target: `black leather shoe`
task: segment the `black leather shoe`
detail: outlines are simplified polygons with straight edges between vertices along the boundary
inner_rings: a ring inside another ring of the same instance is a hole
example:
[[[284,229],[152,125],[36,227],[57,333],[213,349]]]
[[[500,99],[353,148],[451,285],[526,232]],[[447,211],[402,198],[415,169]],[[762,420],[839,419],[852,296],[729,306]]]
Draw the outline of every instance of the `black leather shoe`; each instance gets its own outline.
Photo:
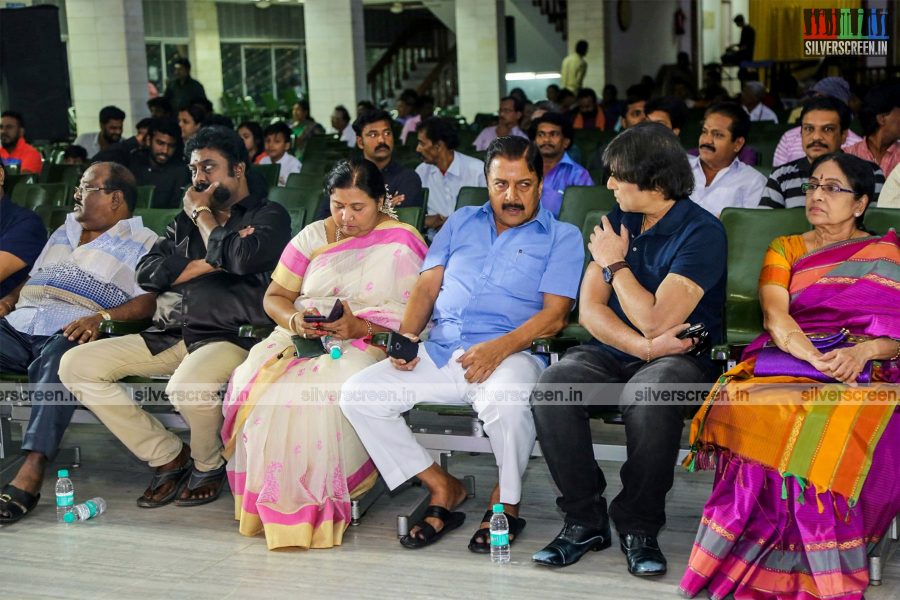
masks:
[[[667,572],[667,562],[659,547],[656,537],[626,534],[620,536],[620,546],[626,557],[629,574],[642,577],[663,575]]]
[[[609,524],[599,528],[592,528],[567,521],[558,535],[544,548],[533,555],[533,561],[543,565],[563,567],[576,563],[582,556],[590,550],[597,551],[611,547],[611,534]]]

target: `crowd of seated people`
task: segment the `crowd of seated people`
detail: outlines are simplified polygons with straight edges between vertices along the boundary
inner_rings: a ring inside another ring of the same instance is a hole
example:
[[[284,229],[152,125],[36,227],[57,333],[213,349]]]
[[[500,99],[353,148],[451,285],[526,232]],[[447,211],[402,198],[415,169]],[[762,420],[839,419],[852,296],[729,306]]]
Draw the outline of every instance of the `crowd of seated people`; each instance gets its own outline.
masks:
[[[715,467],[716,477],[681,588],[690,597],[707,588],[718,597],[770,589],[775,579],[785,593],[858,597],[866,587],[865,543],[876,539],[900,508],[897,404],[855,405],[834,416],[835,428],[803,430],[793,445],[759,444],[774,429],[788,433],[808,406],[799,400],[788,413],[766,399],[796,388],[862,382],[879,389],[899,383],[900,325],[896,311],[900,256],[896,232],[873,236],[862,222],[888,176],[895,178],[899,111],[896,84],[886,83],[864,96],[862,141],[843,153],[851,119],[846,103],[825,94],[806,99],[799,115],[802,156],[765,175],[741,161],[741,151],[753,141],[752,109],[732,99],[708,104],[699,123],[691,123],[685,100],[635,87],[621,103],[606,89],[604,106],[582,89],[569,112],[551,98],[531,108],[528,132],[520,128],[526,102],[518,92],[500,100],[500,124],[483,128],[474,147],[461,149],[458,123],[431,115],[407,94],[401,118],[365,105],[354,122],[340,105],[331,117],[336,136],[359,154],[337,161],[322,174],[324,193],[319,216],[291,237],[289,215],[255,178],[254,163],[280,164],[279,185],[315,158],[298,139],[319,127],[302,105],[293,123],[232,125],[195,102],[173,117],[156,116],[129,142],[98,133],[93,140],[106,143],[75,189],[75,210],[49,238],[37,215],[13,204],[0,188],[0,318],[0,371],[26,373],[35,386],[64,386],[154,473],[137,506],[198,506],[217,500],[229,483],[242,535],[264,534],[268,548],[339,546],[350,520],[350,502],[371,488],[379,474],[391,489],[416,476],[430,492],[429,508],[400,543],[411,550],[431,545],[464,523],[464,485],[434,462],[401,418],[415,403],[468,404],[483,422],[497,463],[498,482],[487,505],[503,504],[513,544],[526,526],[522,479],[536,440],[540,442],[565,515],[561,532],[533,557],[538,564],[562,567],[611,545],[614,524],[629,574],[658,576],[668,569],[658,542],[684,422],[697,407],[636,405],[628,396],[591,397],[563,406],[542,401],[556,385],[618,384],[716,386],[691,423],[692,468]],[[702,322],[711,343],[723,342],[727,239],[719,214],[728,207],[790,208],[804,206],[811,231],[771,242],[759,281],[765,332],[725,376],[687,329]],[[0,525],[17,522],[36,508],[45,471],[77,406],[71,402],[34,408],[22,444],[27,460],[0,492]],[[609,405],[622,412],[628,451],[619,495],[607,506],[605,476],[593,458],[588,418]],[[596,161],[618,205],[594,229],[586,249],[579,226],[558,220],[569,187],[596,183],[584,165]],[[166,393],[191,430],[188,444],[135,403],[119,380],[129,376],[168,377]],[[558,334],[577,300],[579,322],[591,337],[553,365],[528,351],[533,339]],[[172,208],[183,208],[159,239],[133,216],[140,182],[153,182]],[[421,164],[414,170],[396,160],[395,128],[399,120],[414,127]],[[837,574],[814,568],[804,549],[776,568],[764,559],[787,541],[797,547],[822,547],[814,563],[843,565]],[[413,359],[389,358],[372,337],[379,332],[402,333],[416,349]],[[3,114],[3,162],[24,144],[22,117]],[[581,129],[614,129],[593,156],[570,156]],[[152,320],[142,333],[101,338],[101,320]],[[472,553],[490,552],[489,509],[467,543]],[[486,187],[487,204],[455,208],[463,186]],[[425,209],[424,231],[397,220],[396,206]],[[276,327],[262,341],[237,335],[242,324]],[[817,346],[822,331],[852,337],[854,345]],[[729,392],[760,397],[758,407],[727,403]],[[824,444],[840,449],[814,461],[806,450]],[[420,391],[398,402],[386,391],[399,388]],[[679,138],[692,125],[701,132],[696,140]],[[866,423],[865,436],[854,434],[853,423]],[[811,527],[827,514],[829,528]],[[744,512],[754,494],[764,499]]]

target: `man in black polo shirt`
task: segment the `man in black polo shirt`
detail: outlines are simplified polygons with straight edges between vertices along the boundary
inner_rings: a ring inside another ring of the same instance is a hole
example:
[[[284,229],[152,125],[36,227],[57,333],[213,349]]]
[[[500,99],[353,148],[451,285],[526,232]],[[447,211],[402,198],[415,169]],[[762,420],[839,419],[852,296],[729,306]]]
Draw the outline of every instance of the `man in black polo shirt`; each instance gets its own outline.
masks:
[[[612,171],[606,186],[614,192],[618,205],[593,232],[589,248],[593,261],[589,264],[580,291],[579,321],[595,339],[568,351],[559,362],[545,370],[531,397],[537,434],[552,477],[561,493],[557,503],[565,514],[565,524],[558,536],[532,558],[538,563],[562,567],[578,561],[589,549],[600,550],[611,546],[610,516],[617,529],[629,572],[640,577],[665,573],[667,564],[656,538],[665,521],[665,497],[672,484],[685,413],[681,405],[642,403],[632,390],[595,384],[629,384],[638,389],[673,390],[669,385],[713,382],[717,374],[707,352],[691,354],[695,341],[676,337],[691,324],[704,323],[712,343],[720,341],[725,290],[726,238],[723,226],[714,216],[689,199],[694,181],[686,155],[672,131],[657,123],[644,123],[623,131],[606,148],[603,159]],[[624,418],[628,457],[620,473],[624,488],[607,509],[604,476],[593,456],[589,416],[603,404],[618,406]],[[547,396],[561,386],[575,386],[584,392],[580,402],[553,403]]]
[[[393,122],[389,114],[381,109],[362,113],[352,125],[356,134],[357,145],[362,151],[365,159],[375,164],[381,171],[384,177],[388,192],[394,206],[415,207],[423,207],[422,183],[418,174],[413,170],[403,166],[391,159],[395,142],[392,127]],[[330,214],[329,199],[323,195],[316,218],[324,219]]]
[[[804,157],[776,168],[771,174],[762,192],[759,206],[766,208],[792,208],[806,206],[806,196],[800,186],[807,182],[812,172],[811,165],[819,156],[841,151],[841,147],[847,137],[852,115],[846,104],[838,99],[826,96],[812,98],[805,103],[801,115],[801,135]],[[875,193],[871,203],[876,203],[885,181],[885,175],[877,164],[870,162],[875,178]]]
[[[164,97],[176,111],[184,109],[192,104],[208,102],[204,89],[201,83],[191,77],[191,62],[186,58],[181,58],[174,62],[174,80],[170,80],[167,85]]]
[[[152,119],[149,129],[149,148],[140,148],[130,153],[127,165],[134,175],[139,186],[151,185],[155,186],[152,201],[152,208],[173,208],[181,205],[182,189],[190,184],[190,172],[180,156],[181,142],[180,129],[175,121],[170,119]]]
[[[221,493],[226,475],[219,434],[222,423],[220,390],[255,341],[237,337],[242,324],[265,324],[270,322],[263,309],[263,297],[280,254],[290,239],[290,218],[282,206],[250,194],[247,186],[248,154],[238,134],[222,126],[203,127],[187,144],[193,183],[183,196],[184,209],[137,267],[137,282],[144,290],[158,294],[153,328],[142,333],[104,340],[78,347],[64,356],[59,371],[61,381],[139,458],[156,468],[156,473],[137,505],[148,509],[175,501],[181,507],[210,503]],[[127,376],[171,376],[165,392],[191,428],[191,445],[187,445],[134,402],[116,381]]]

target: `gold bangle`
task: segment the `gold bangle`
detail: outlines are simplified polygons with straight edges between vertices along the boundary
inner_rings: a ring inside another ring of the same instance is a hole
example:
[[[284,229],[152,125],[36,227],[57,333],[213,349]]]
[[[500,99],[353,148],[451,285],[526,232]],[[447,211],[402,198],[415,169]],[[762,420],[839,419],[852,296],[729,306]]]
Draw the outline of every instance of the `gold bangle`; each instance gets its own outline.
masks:
[[[782,344],[784,348],[788,347],[791,337],[795,334],[800,334],[805,336],[805,334],[801,329],[796,329],[788,332],[782,339]]]
[[[366,324],[367,334],[367,338],[371,339],[374,334],[374,330],[373,325],[369,320],[363,319],[364,323]]]
[[[108,321],[112,321],[113,319],[111,315],[108,311],[105,310],[101,310],[96,313],[97,314],[104,320]]]
[[[649,363],[651,360],[652,347],[652,343],[653,339],[651,338],[646,338],[647,342],[647,347],[646,360],[645,362]]]
[[[890,362],[891,361],[895,361],[899,359],[900,359],[900,341],[889,338],[896,343],[897,343],[897,350],[894,355],[887,359],[886,360]]]
[[[298,315],[302,315],[302,312],[298,311],[294,312],[289,319],[288,324],[288,329],[294,333],[298,334],[301,332],[298,332],[295,328],[294,324],[294,320]]]

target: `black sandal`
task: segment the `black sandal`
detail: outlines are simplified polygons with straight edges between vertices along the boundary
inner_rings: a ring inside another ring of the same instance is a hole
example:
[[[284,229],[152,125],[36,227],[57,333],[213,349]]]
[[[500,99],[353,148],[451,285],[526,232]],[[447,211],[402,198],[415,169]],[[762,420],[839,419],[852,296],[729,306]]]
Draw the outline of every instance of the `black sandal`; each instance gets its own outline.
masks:
[[[419,549],[436,542],[448,532],[459,527],[464,523],[466,517],[464,512],[452,512],[446,508],[435,505],[431,505],[426,508],[422,521],[415,526],[419,528],[416,535],[408,534],[399,539],[402,546],[411,549]],[[424,520],[427,516],[439,519],[444,523],[444,527],[439,531]]]
[[[0,525],[9,525],[17,522],[30,512],[34,510],[38,504],[40,497],[40,493],[33,495],[10,484],[6,484],[0,492]]]
[[[157,472],[153,477],[148,487],[150,496],[152,496],[161,485],[170,481],[175,481],[176,483],[172,490],[165,496],[158,500],[152,500],[146,493],[137,499],[137,506],[143,508],[157,508],[172,503],[180,492],[184,483],[190,475],[193,465],[193,461],[189,458],[185,465],[180,468]]]
[[[218,468],[207,472],[202,472],[195,469],[192,470],[185,489],[190,492],[192,492],[202,487],[213,484],[215,487],[212,495],[206,498],[193,498],[183,499],[179,498],[174,501],[175,505],[183,507],[204,505],[212,502],[218,499],[223,490],[226,479],[226,467],[224,464]]]
[[[468,548],[471,552],[482,554],[486,554],[490,553],[490,528],[479,528],[473,535],[469,543]],[[524,528],[527,523],[525,519],[512,516],[505,512],[509,526],[509,543],[512,544]],[[494,511],[488,509],[483,517],[482,522],[489,522]]]

